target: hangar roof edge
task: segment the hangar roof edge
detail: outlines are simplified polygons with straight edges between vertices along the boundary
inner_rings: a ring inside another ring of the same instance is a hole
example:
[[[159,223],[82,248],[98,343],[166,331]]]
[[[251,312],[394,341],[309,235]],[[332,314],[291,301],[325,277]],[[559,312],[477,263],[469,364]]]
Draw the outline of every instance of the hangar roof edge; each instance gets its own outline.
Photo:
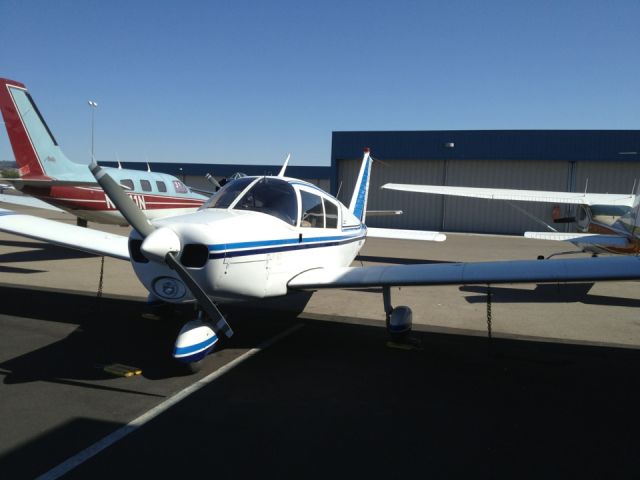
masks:
[[[502,160],[627,161],[640,161],[640,130],[439,130],[435,131],[334,131],[332,137],[332,165],[337,159],[360,158],[363,147],[370,147],[373,158],[414,160],[425,159],[480,160]]]
[[[237,172],[241,172],[251,176],[260,175],[277,175],[283,165],[246,165],[224,164],[200,163],[156,162],[148,162],[152,171],[170,174],[178,177],[183,173],[186,175],[204,175],[207,173],[211,173],[216,176],[229,176]],[[330,166],[301,166],[289,165],[287,168],[287,175],[297,178],[316,179],[330,179]],[[147,170],[147,162],[121,162],[123,167],[140,170]],[[117,167],[117,162],[104,161],[100,161],[100,165]]]

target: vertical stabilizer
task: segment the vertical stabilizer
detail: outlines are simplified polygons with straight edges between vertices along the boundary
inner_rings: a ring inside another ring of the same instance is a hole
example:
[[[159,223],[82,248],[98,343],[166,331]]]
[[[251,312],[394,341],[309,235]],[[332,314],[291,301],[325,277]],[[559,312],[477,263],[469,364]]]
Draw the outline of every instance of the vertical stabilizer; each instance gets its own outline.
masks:
[[[349,206],[349,210],[363,223],[365,222],[367,204],[369,187],[370,175],[372,161],[369,148],[365,148],[362,163]]]
[[[0,107],[8,135],[19,171],[21,177],[43,177],[60,178],[73,172],[77,172],[83,166],[71,162],[63,153],[25,86],[18,82],[6,79],[0,79]]]

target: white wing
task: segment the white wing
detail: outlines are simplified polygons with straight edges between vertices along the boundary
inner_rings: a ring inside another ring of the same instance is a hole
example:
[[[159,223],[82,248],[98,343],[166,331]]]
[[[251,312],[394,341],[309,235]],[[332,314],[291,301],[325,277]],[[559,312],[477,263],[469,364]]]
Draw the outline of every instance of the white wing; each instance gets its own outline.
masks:
[[[309,270],[298,275],[289,282],[289,287],[295,289],[348,288],[358,288],[382,286],[459,285],[471,284],[522,283],[581,281],[628,280],[640,278],[640,257],[625,256],[621,257],[591,258],[556,260],[526,260],[468,263],[400,265],[367,267],[323,268]]]
[[[380,228],[373,228],[369,227],[367,230],[367,237],[378,238],[397,239],[412,240],[433,241],[440,242],[446,240],[446,235],[439,232],[431,231],[411,230]]]
[[[21,195],[16,195],[0,194],[0,202],[3,203],[26,206],[31,207],[55,211],[62,212],[64,211],[38,199],[34,197],[27,196]]]
[[[544,232],[525,232],[524,236],[528,238],[546,240],[567,241],[578,244],[590,244],[606,246],[625,247],[629,246],[628,238],[620,235],[614,235],[579,233]]]
[[[633,206],[634,195],[622,194],[608,194],[527,190],[446,186],[428,185],[417,185],[388,183],[380,187],[384,189],[423,193],[440,194],[444,195],[466,197],[500,200],[524,201],[550,203],[580,204],[587,205],[620,205]]]
[[[8,210],[0,209],[0,231],[6,232],[52,243],[58,245],[95,254],[113,257],[129,261],[128,242],[128,237],[62,223],[33,216],[21,214]]]

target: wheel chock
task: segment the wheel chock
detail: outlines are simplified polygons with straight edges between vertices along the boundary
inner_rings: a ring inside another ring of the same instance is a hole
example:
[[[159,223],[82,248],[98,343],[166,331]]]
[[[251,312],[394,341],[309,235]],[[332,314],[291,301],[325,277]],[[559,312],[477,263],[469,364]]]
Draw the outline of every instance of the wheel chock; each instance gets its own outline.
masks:
[[[142,374],[142,370],[136,367],[120,364],[111,364],[103,367],[103,371],[111,374],[117,376],[125,377],[129,377]]]

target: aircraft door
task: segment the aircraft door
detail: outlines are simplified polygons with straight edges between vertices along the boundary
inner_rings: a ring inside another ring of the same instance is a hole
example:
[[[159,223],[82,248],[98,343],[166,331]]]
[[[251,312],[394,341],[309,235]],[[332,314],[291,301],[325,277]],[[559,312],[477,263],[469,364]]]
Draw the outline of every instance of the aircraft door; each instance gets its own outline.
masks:
[[[576,218],[577,229],[581,232],[587,232],[590,224],[592,215],[589,206],[583,205],[579,205],[577,213]]]

